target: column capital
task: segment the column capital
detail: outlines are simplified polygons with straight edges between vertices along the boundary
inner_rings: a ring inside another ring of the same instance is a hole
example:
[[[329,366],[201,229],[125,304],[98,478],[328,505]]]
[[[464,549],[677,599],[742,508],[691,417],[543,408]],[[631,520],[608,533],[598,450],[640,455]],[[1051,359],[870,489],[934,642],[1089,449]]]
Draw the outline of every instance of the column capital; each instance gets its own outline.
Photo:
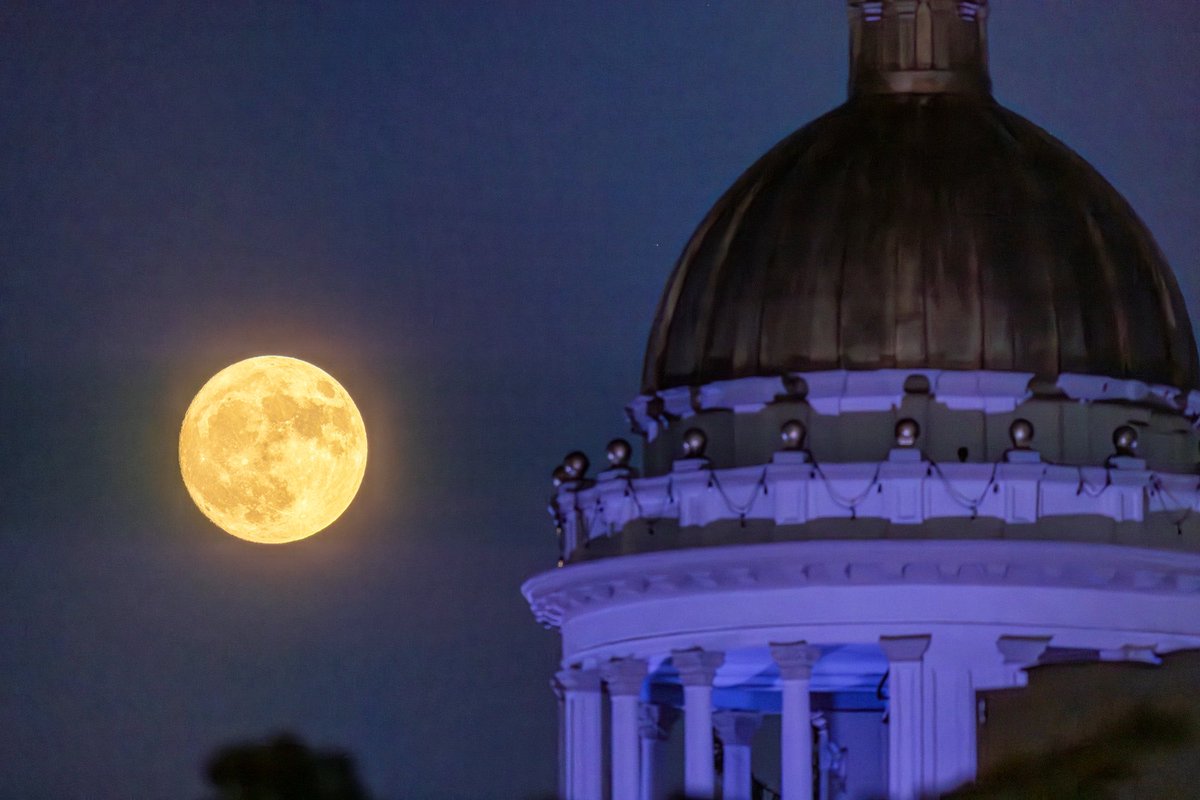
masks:
[[[880,645],[888,659],[889,663],[906,662],[920,662],[928,649],[932,638],[927,635],[918,635],[916,636],[880,636]]]
[[[1001,636],[997,640],[996,645],[1003,657],[1003,662],[1007,665],[1012,665],[1024,667],[1033,665],[1040,657],[1046,649],[1052,637]]]
[[[770,648],[772,657],[779,668],[781,677],[786,680],[800,679],[805,680],[811,678],[812,670],[821,656],[821,649],[802,641],[790,643],[771,643]]]
[[[599,692],[601,687],[601,680],[598,670],[573,667],[558,671],[555,676],[557,683],[562,687],[563,691]]]
[[[721,709],[714,712],[713,721],[714,727],[722,743],[727,746],[749,746],[758,730],[761,724],[763,716],[760,712],[741,710]]]
[[[672,662],[678,671],[684,686],[711,686],[717,670],[724,662],[724,654],[716,651],[706,651],[700,648],[672,651]]]
[[[655,703],[643,703],[639,710],[639,734],[642,739],[656,741],[665,741],[669,739],[670,732],[680,715],[679,710],[673,707]]]
[[[607,685],[610,696],[635,696],[640,695],[644,680],[648,673],[648,665],[645,660],[632,658],[615,658],[602,664],[599,671],[601,677]]]

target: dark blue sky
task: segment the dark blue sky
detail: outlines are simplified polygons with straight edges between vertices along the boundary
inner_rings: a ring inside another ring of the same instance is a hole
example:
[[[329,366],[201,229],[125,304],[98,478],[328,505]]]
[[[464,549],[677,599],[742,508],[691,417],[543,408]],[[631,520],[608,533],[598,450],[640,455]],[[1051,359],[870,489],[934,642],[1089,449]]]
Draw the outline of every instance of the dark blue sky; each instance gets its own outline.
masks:
[[[536,627],[517,591],[523,578],[554,563],[554,538],[544,511],[549,471],[566,450],[585,447],[598,462],[604,441],[624,432],[622,406],[637,390],[643,346],[658,294],[683,243],[716,196],[774,141],[845,98],[845,12],[841,0],[758,2],[426,2],[376,5],[198,4],[183,12],[161,2],[25,4],[0,11],[0,788],[7,799],[199,798],[202,762],[220,744],[290,729],[317,745],[349,749],[378,798],[517,798],[554,788],[555,710],[547,682],[556,662],[557,637]],[[1177,272],[1194,318],[1200,318],[1200,16],[1176,0],[1082,3],[998,0],[991,15],[992,66],[997,98],[1068,142],[1118,187],[1147,221]],[[327,368],[356,396],[371,435],[371,458],[360,498],[331,530],[283,548],[251,545],[217,531],[194,509],[177,475],[177,426],[194,391],[223,365],[262,352],[295,355]]]

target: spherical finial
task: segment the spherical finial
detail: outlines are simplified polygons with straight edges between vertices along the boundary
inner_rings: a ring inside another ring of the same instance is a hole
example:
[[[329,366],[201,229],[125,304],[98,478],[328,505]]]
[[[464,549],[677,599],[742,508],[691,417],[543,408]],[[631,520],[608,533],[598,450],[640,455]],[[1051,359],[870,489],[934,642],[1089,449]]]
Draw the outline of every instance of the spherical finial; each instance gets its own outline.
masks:
[[[1138,445],[1138,433],[1134,427],[1127,425],[1123,425],[1114,430],[1112,439],[1117,455],[1124,456],[1135,456]]]
[[[1009,430],[1010,439],[1014,448],[1020,450],[1030,449],[1035,433],[1035,429],[1031,422],[1022,418],[1018,418],[1011,423]]]
[[[682,439],[683,451],[685,457],[690,458],[703,458],[707,442],[707,437],[703,430],[696,428],[691,428],[685,432]]]
[[[611,468],[622,468],[627,467],[632,453],[632,449],[629,443],[625,439],[618,438],[609,442],[606,448],[606,456]]]
[[[896,444],[900,447],[907,448],[914,447],[920,434],[920,426],[916,421],[910,418],[905,418],[896,423],[895,430],[895,436]]]
[[[552,483],[555,488],[559,487],[570,479],[566,470],[561,464],[552,471]]]
[[[781,426],[780,435],[784,450],[799,450],[805,445],[807,431],[803,423],[798,420],[793,419],[787,421]]]
[[[583,478],[589,466],[589,461],[585,454],[579,451],[573,451],[565,457],[562,466],[569,480],[579,480]]]

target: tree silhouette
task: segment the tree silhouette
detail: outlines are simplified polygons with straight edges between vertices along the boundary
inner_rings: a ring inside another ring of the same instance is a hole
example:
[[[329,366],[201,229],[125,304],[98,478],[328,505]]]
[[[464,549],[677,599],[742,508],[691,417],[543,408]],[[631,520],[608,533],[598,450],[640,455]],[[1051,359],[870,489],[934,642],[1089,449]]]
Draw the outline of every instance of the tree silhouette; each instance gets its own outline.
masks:
[[[368,800],[356,776],[352,759],[342,752],[314,752],[294,736],[282,734],[267,742],[239,744],[222,748],[208,761],[207,774],[211,784],[216,790],[215,800]]]

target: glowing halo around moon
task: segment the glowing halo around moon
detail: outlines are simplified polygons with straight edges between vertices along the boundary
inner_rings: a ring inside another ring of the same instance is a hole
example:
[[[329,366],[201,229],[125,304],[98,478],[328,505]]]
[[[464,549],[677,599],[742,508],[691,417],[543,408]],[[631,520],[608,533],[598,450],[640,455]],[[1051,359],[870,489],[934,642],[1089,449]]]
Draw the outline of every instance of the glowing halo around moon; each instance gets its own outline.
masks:
[[[237,362],[215,374],[198,392],[185,414],[180,434],[179,457],[183,481],[197,507],[217,526],[238,538],[261,543],[284,543],[306,538],[331,525],[352,502],[362,482],[367,458],[367,437],[362,417],[349,394],[335,379],[314,365],[286,356],[261,356]]]

